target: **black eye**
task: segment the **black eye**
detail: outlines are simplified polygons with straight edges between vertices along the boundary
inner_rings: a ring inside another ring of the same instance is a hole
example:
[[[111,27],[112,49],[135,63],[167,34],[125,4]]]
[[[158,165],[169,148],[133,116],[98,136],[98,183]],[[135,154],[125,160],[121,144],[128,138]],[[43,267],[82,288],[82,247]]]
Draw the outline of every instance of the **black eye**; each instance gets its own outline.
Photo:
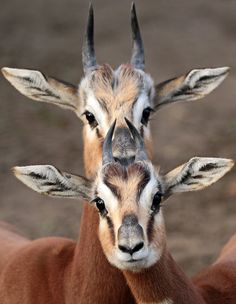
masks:
[[[154,195],[152,204],[151,209],[151,210],[156,213],[159,212],[162,199],[162,195],[163,196],[160,192],[158,192]]]
[[[106,209],[105,204],[103,200],[101,198],[97,197],[98,198],[94,199],[94,201],[99,212],[102,216],[104,216],[108,213]]]
[[[92,128],[95,128],[98,124],[96,120],[94,115],[90,112],[89,111],[85,111],[84,114],[85,115],[87,120],[89,124]]]
[[[150,115],[151,112],[153,111],[152,108],[148,107],[144,109],[142,114],[141,123],[146,126],[148,123]]]

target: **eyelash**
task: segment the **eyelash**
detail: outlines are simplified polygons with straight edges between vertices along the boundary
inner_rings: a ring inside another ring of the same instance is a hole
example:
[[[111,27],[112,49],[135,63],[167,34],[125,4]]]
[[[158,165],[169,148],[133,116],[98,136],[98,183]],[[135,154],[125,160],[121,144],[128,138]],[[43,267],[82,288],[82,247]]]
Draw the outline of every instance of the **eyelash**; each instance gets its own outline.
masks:
[[[142,114],[141,123],[146,126],[147,126],[147,125],[149,121],[151,112],[155,111],[150,107],[148,107],[144,109]]]
[[[93,129],[98,126],[97,120],[96,119],[94,115],[90,112],[86,110],[82,115],[86,115],[85,116],[91,128]]]

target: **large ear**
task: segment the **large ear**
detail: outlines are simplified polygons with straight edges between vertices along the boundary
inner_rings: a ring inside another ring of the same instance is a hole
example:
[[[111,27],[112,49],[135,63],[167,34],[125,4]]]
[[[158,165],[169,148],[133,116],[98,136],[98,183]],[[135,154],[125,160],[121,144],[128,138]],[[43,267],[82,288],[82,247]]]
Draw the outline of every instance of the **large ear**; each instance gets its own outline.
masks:
[[[65,172],[61,172],[53,166],[49,165],[37,165],[33,166],[15,167],[13,169],[14,174],[17,178],[30,188],[39,193],[55,197],[78,198],[87,200],[91,201],[91,194],[92,182],[83,177],[79,176],[72,175]]]
[[[34,100],[51,103],[55,104],[61,107],[69,109],[75,111],[78,109],[79,97],[77,93],[78,89],[76,86],[46,76],[39,71],[34,70],[9,68],[5,67],[6,68],[2,68],[2,72],[5,77],[19,92],[28,97]]]
[[[179,167],[168,173],[165,177],[165,196],[167,197],[172,194],[175,193],[193,191],[200,190],[214,183],[226,174],[232,168],[234,164],[233,160],[229,159],[219,158],[208,158],[194,157],[185,164]]]
[[[158,109],[164,105],[174,102],[181,101],[189,101],[196,100],[202,98],[211,92],[225,79],[229,72],[229,67],[222,67],[220,68],[214,68],[196,69],[191,71],[185,75],[172,79],[166,81],[161,83],[156,86],[156,95],[154,103],[155,109]]]

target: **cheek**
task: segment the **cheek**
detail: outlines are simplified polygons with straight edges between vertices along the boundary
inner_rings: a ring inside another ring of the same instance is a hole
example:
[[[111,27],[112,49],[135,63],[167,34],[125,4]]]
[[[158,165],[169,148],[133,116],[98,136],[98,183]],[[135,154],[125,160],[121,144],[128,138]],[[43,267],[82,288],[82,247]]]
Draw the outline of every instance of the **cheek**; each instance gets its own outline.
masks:
[[[154,153],[153,150],[153,145],[152,138],[150,132],[150,130],[146,128],[146,130],[144,132],[145,134],[144,133],[145,137],[144,135],[145,139],[145,146],[148,156],[148,157],[151,161],[153,158]],[[147,133],[148,135],[147,137],[146,135]]]
[[[84,145],[84,159],[86,175],[88,177],[92,177],[96,174],[98,166],[100,165],[102,154],[102,145],[100,140],[96,137],[94,135],[90,137],[88,134],[90,132],[86,126],[83,131]]]
[[[163,217],[161,211],[160,212],[160,213],[156,215],[153,225],[151,233],[150,244],[154,250],[156,250],[161,256],[161,253],[166,244],[166,238],[165,227]]]
[[[109,228],[107,223],[106,219],[100,219],[99,230],[98,235],[99,233],[99,238],[104,252],[106,256],[112,256],[115,249],[115,238],[113,229]]]

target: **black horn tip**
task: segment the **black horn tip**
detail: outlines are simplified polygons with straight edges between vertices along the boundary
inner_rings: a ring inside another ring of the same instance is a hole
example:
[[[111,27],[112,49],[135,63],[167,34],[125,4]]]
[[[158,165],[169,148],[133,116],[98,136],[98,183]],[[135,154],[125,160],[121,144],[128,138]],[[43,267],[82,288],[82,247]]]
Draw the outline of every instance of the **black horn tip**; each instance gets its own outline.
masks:
[[[116,118],[115,120],[111,126],[109,132],[111,132],[111,135],[113,135],[116,124]]]
[[[139,143],[141,140],[141,142],[143,141],[138,131],[135,127],[131,122],[132,121],[128,120],[125,116],[125,120],[135,140],[138,139]]]
[[[85,34],[82,50],[82,58],[83,66],[85,74],[91,71],[96,65],[96,59],[94,47],[94,17],[93,6],[91,2],[90,2],[86,29]]]
[[[112,139],[114,131],[116,124],[116,120],[115,120],[109,129],[106,136],[104,140],[103,147],[103,165],[112,162],[114,159],[112,153]]]
[[[125,120],[129,128],[135,142],[136,146],[136,155],[135,159],[136,161],[140,161],[147,160],[147,157],[144,146],[144,141],[140,134],[134,125],[125,117]]]
[[[132,2],[131,9],[131,26],[133,42],[133,50],[131,60],[131,64],[132,64],[137,68],[143,70],[145,69],[145,65],[144,50],[142,39],[139,26],[138,19],[137,17],[135,4],[136,3]]]
[[[135,3],[133,1],[131,8],[131,21],[132,33],[133,39],[136,39],[139,32],[139,27],[136,11]]]
[[[89,17],[92,18],[93,18],[94,13],[93,6],[92,2],[90,2],[89,5]]]
[[[136,2],[132,1],[131,6],[131,13],[136,15],[136,10],[135,3]]]

